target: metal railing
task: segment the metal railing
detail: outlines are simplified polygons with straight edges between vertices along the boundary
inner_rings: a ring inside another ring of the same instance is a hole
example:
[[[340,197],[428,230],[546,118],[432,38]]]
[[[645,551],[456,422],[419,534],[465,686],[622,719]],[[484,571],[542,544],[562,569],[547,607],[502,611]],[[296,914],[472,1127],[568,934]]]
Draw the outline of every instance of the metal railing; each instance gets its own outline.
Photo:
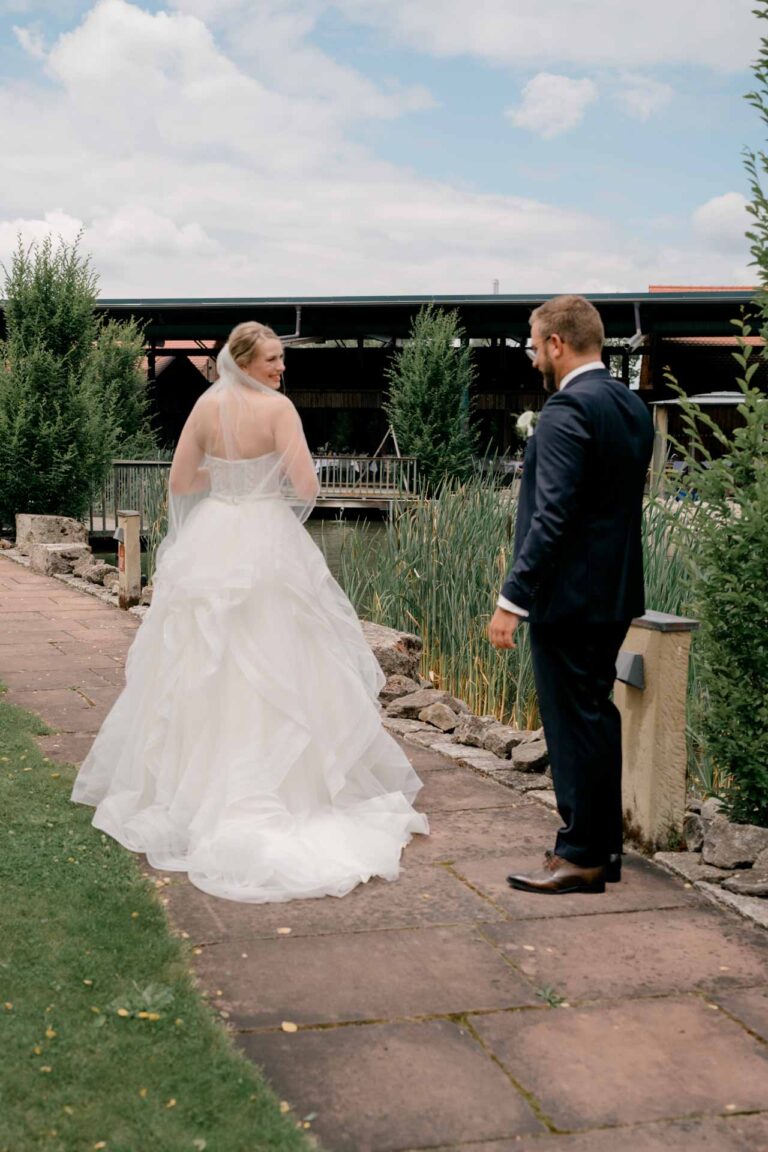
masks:
[[[392,500],[415,493],[417,485],[417,462],[415,457],[340,455],[313,456],[320,483],[320,503],[323,499],[378,500]],[[93,499],[88,517],[89,531],[93,534],[112,532],[116,528],[118,508],[136,510],[140,515],[140,530],[143,534],[163,514],[170,461],[144,461],[116,460],[101,490]]]

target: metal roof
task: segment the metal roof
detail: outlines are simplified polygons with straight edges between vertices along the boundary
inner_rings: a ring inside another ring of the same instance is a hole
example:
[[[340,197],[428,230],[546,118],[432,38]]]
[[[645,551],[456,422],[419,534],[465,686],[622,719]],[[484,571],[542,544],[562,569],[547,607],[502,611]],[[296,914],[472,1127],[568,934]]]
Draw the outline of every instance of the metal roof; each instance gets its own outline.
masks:
[[[153,341],[168,339],[224,339],[235,324],[247,319],[257,319],[272,326],[281,335],[296,333],[298,316],[301,336],[325,339],[377,336],[406,337],[413,318],[421,306],[430,303],[457,310],[468,337],[527,337],[530,312],[552,294],[493,295],[433,295],[302,297],[167,298],[101,298],[97,303],[98,311],[116,318],[135,317],[145,323],[148,338]],[[638,316],[642,333],[663,336],[733,336],[733,320],[738,318],[741,308],[751,309],[756,291],[747,289],[674,291],[587,295],[601,313],[608,337],[628,338],[636,332]]]

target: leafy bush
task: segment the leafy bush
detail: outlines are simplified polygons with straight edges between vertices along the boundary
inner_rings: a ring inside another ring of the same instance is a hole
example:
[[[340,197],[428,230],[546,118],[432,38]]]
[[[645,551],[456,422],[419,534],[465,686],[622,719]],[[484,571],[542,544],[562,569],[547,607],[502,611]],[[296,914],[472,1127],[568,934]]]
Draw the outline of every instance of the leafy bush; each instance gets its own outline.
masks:
[[[758,365],[750,360],[751,348],[742,340],[737,358],[744,372],[738,383],[744,398],[738,409],[743,423],[728,437],[707,414],[678,390],[686,442],[676,444],[689,468],[681,483],[688,500],[699,502],[693,522],[696,549],[687,549],[692,577],[692,609],[702,626],[695,645],[706,703],[701,718],[704,746],[723,781],[723,797],[732,820],[768,826],[768,571],[768,399],[749,385]],[[716,457],[706,450],[701,433],[706,428],[724,452]],[[739,322],[745,337],[751,332],[747,324]]]

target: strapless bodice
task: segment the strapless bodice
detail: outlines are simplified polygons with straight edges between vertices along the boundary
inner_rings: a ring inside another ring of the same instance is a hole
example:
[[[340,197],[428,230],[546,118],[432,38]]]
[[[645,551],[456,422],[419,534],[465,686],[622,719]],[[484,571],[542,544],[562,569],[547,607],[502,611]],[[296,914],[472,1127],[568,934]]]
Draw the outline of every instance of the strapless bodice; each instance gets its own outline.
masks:
[[[258,457],[230,460],[210,455],[206,455],[204,465],[209,471],[211,487],[210,494],[214,498],[234,503],[266,498],[279,498],[281,494],[279,454],[272,452]]]

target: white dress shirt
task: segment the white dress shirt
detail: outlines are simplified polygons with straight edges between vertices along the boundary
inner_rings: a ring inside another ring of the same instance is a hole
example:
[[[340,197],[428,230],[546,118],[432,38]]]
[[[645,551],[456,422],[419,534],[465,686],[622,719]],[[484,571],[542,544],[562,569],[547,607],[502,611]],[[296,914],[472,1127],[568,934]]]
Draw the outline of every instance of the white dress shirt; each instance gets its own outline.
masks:
[[[567,374],[561,381],[557,390],[562,390],[578,376],[584,373],[596,370],[605,370],[605,365],[602,360],[597,360],[579,366]],[[527,617],[530,613],[526,609],[519,607],[502,595],[499,595],[497,601],[497,607],[509,612],[513,613],[523,618]]]

